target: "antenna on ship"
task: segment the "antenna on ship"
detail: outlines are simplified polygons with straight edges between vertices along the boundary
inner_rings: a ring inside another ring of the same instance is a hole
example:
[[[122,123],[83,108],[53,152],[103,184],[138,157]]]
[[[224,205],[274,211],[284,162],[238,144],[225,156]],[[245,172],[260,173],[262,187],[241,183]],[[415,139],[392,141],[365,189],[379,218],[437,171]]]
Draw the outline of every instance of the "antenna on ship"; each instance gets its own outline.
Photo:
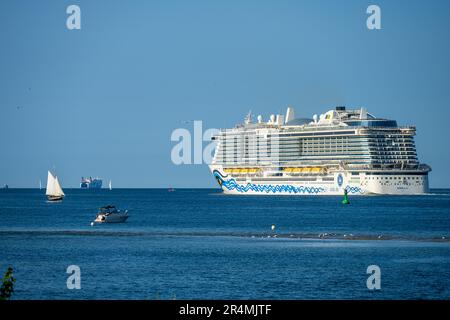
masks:
[[[246,114],[245,121],[244,119],[245,124],[248,124],[252,123],[252,112],[250,109],[247,115]]]

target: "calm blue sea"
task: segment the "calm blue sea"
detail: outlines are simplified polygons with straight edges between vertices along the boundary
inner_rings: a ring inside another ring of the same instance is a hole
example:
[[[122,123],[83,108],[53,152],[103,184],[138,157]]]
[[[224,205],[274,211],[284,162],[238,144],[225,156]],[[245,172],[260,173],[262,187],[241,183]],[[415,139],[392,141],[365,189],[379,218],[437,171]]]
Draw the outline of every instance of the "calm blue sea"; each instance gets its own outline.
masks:
[[[14,299],[450,299],[450,190],[434,190],[427,196],[388,196],[352,197],[350,206],[341,205],[341,197],[313,197],[227,196],[214,189],[179,189],[174,192],[160,189],[139,189],[91,190],[66,189],[66,199],[58,203],[47,203],[43,190],[10,189],[0,191],[0,273],[4,273],[9,265],[14,267],[16,279]],[[113,204],[130,212],[130,217],[125,224],[90,226],[99,206]],[[68,265],[78,265],[81,270],[81,290],[69,290],[66,285]],[[381,270],[381,290],[367,290],[368,265],[378,265]]]

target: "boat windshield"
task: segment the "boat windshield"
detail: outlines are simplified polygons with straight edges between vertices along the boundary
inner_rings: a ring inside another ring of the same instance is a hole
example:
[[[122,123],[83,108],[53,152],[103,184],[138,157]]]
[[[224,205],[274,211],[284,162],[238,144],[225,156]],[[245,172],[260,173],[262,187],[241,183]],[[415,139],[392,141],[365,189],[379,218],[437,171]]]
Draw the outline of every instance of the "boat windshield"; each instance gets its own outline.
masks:
[[[103,213],[109,213],[116,212],[117,210],[115,206],[107,205],[109,206],[102,207],[100,208],[100,212]]]

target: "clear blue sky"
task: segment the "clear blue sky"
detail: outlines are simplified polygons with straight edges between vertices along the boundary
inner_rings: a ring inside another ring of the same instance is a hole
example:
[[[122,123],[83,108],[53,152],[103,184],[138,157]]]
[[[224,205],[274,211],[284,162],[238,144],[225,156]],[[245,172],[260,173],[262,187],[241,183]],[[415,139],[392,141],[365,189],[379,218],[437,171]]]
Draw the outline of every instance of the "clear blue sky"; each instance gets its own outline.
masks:
[[[97,175],[112,181],[115,187],[209,187],[217,186],[206,165],[174,166],[169,158],[174,143],[170,141],[171,132],[178,127],[191,127],[184,120],[203,120],[206,128],[232,127],[250,110],[266,115],[284,110],[288,104],[296,107],[296,115],[307,116],[323,112],[337,105],[364,106],[374,115],[395,119],[401,124],[416,124],[418,131],[416,142],[420,161],[432,166],[431,187],[450,187],[450,107],[450,35],[450,1],[260,1],[98,1],[10,1],[0,1],[0,185],[7,183],[12,187],[36,187],[40,178],[45,183],[47,169],[55,167],[64,187],[77,187],[82,175]],[[366,9],[369,4],[379,4],[382,12],[382,31],[369,31],[366,27]],[[80,5],[82,14],[82,30],[70,31],[66,28],[66,7],[71,4]]]

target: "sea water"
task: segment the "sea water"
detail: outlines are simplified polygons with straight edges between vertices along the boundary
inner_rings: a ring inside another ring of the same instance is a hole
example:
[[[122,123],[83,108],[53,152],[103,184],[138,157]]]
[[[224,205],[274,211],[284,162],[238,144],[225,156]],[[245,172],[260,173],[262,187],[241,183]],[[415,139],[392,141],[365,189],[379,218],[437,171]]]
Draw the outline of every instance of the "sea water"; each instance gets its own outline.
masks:
[[[173,192],[163,189],[65,190],[66,196],[62,202],[53,203],[46,201],[44,190],[26,189],[0,190],[0,270],[2,274],[12,265],[16,279],[13,299],[450,299],[450,190],[432,190],[432,194],[421,196],[382,196],[350,197],[350,205],[342,205],[342,197],[323,196],[228,196],[215,189],[178,189]],[[130,216],[126,223],[91,226],[99,207],[108,204],[116,205],[120,209],[128,209]],[[376,264],[380,269],[380,290],[369,290],[367,286],[367,267]],[[66,282],[73,275],[66,272],[68,266],[78,266],[80,271],[80,289],[69,289]]]

